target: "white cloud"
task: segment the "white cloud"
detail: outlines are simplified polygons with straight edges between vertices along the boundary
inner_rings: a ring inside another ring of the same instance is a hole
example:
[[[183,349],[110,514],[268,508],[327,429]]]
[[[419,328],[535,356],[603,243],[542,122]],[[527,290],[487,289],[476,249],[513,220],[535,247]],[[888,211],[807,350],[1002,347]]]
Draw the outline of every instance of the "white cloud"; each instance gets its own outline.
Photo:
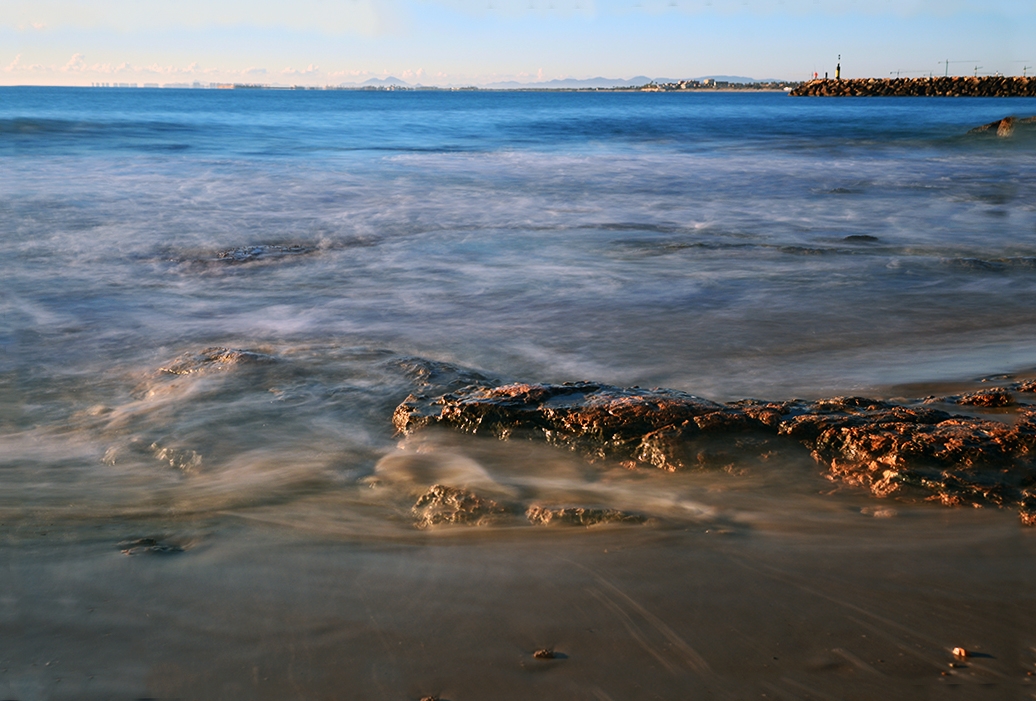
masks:
[[[331,3],[320,0],[296,0],[286,3],[276,0],[180,0],[176,3],[165,0],[107,0],[103,2],[84,2],[80,0],[1,0],[0,5],[0,26],[9,26],[21,29],[51,27],[103,28],[129,32],[145,29],[192,28],[243,26],[284,28],[332,33],[378,34],[390,30],[397,21],[396,0],[347,0]]]
[[[4,72],[9,73],[42,73],[53,72],[55,68],[39,64],[26,64],[22,62],[22,54],[17,54],[11,63],[4,67]]]
[[[79,53],[75,53],[61,69],[63,72],[81,72],[85,67],[85,63],[83,55]]]
[[[311,64],[306,68],[300,70],[288,67],[283,69],[280,73],[283,75],[288,76],[298,77],[313,76],[321,72],[318,66]]]

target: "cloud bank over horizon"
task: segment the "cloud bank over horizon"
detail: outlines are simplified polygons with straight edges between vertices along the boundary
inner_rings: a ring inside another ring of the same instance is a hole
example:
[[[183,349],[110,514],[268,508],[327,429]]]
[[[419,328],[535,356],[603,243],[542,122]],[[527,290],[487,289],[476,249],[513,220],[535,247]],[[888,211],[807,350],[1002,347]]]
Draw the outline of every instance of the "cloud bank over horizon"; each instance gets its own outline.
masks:
[[[1030,1],[916,0],[867,2],[858,0],[348,0],[330,5],[320,0],[297,0],[290,5],[272,0],[183,0],[176,4],[154,0],[6,0],[0,7],[0,84],[81,85],[104,82],[149,84],[235,82],[316,86],[360,83],[370,78],[392,76],[417,85],[479,85],[507,81],[526,83],[565,78],[693,77],[714,74],[793,79],[833,70],[839,54],[846,76],[866,76],[993,73],[1019,74],[1036,60],[1030,37],[1036,34],[1036,3]]]

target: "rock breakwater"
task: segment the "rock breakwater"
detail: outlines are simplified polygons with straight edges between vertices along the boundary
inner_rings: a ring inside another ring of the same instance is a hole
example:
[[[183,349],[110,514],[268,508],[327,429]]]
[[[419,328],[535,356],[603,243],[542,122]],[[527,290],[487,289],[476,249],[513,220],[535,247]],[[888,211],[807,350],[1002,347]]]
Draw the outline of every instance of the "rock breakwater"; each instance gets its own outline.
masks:
[[[404,435],[434,425],[503,439],[532,438],[574,450],[591,460],[612,459],[630,468],[653,467],[671,471],[703,467],[762,455],[801,443],[824,468],[828,479],[867,489],[875,496],[935,501],[947,505],[1017,507],[1023,524],[1036,526],[1036,408],[1013,397],[1033,390],[1023,382],[977,394],[897,403],[858,397],[772,402],[744,400],[723,405],[673,390],[626,388],[582,382],[557,385],[513,384],[495,387],[471,386],[440,396],[410,396],[396,409],[392,422]],[[1011,412],[1008,422],[954,414],[931,407],[932,403],[993,407]]]
[[[814,80],[801,84],[789,93],[793,96],[857,97],[866,96],[929,96],[952,97],[1036,97],[1036,78],[1024,77],[984,76],[978,77],[884,78],[868,78],[833,80],[828,79]]]

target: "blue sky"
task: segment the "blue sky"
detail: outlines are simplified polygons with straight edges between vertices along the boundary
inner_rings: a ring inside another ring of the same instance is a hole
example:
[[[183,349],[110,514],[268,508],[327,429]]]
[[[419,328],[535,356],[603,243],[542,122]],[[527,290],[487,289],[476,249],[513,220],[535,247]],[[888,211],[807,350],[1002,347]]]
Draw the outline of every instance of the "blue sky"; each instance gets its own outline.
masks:
[[[0,0],[0,84],[89,85],[94,82],[167,83],[184,82],[250,82],[275,84],[334,85],[390,75],[424,85],[458,85],[591,77],[628,78],[638,75],[679,78],[721,74],[798,79],[833,70],[839,53],[846,77],[943,74],[947,58],[953,74],[1019,73],[1036,61],[1036,0],[870,0],[462,0],[177,0]]]

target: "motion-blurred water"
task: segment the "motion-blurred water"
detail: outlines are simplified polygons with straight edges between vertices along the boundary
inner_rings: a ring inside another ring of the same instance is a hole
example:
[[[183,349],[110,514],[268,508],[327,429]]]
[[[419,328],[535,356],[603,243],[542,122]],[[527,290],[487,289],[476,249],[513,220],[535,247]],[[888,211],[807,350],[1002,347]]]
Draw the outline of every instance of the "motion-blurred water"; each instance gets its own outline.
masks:
[[[920,99],[808,100],[777,94],[704,94],[205,91],[22,88],[0,90],[0,306],[0,364],[8,506],[62,503],[89,483],[88,511],[179,501],[159,487],[195,469],[189,501],[201,500],[207,478],[218,506],[244,498],[247,473],[268,499],[336,477],[362,477],[393,444],[390,409],[415,388],[412,358],[476,368],[494,378],[536,381],[590,380],[681,388],[716,400],[872,391],[895,383],[964,378],[1036,365],[1036,163],[1033,138],[968,135],[968,129],[1010,113],[1036,112],[1036,101]],[[176,376],[158,371],[176,357],[211,346],[258,350],[276,359],[275,364],[226,374]]]
[[[913,391],[1036,367],[1036,139],[1022,130],[1009,140],[968,130],[1009,114],[1036,115],[1036,101],[1015,99],[798,99],[779,94],[694,94],[248,91],[1,88],[0,93],[0,676],[0,689],[13,698],[329,698],[350,687],[358,698],[641,698],[648,688],[668,697],[740,698],[792,684],[776,653],[788,648],[804,682],[837,695],[847,674],[903,652],[858,647],[874,629],[923,660],[896,668],[904,698],[917,698],[914,683],[940,682],[945,650],[975,644],[1010,662],[1031,640],[1031,602],[1010,606],[1026,590],[1016,516],[877,502],[848,488],[835,496],[804,449],[705,472],[630,471],[545,446],[430,434],[399,441],[391,425],[392,409],[411,392],[440,393],[469,381],[593,381],[681,389],[715,400]],[[580,536],[523,526],[415,531],[411,511],[416,493],[444,481],[504,501],[615,508],[649,516],[650,524]],[[557,643],[572,660],[553,675],[529,674],[532,648]],[[814,610],[808,633],[788,647],[787,625]]]

